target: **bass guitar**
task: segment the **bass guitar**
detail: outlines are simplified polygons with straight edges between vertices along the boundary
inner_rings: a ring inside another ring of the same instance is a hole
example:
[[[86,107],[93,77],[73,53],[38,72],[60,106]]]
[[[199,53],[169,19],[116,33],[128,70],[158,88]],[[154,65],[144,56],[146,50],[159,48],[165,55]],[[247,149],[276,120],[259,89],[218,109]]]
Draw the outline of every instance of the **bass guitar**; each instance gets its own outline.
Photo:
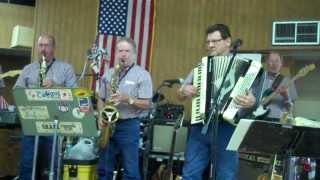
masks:
[[[279,94],[279,91],[266,90],[260,104],[257,108],[253,113],[254,119],[259,119],[265,117],[270,111],[271,110],[267,108],[267,106],[274,97]],[[315,69],[315,64],[311,64],[309,65],[308,65],[299,70],[297,74],[290,80],[285,84],[283,86],[287,88],[296,80],[307,75],[310,72]]]

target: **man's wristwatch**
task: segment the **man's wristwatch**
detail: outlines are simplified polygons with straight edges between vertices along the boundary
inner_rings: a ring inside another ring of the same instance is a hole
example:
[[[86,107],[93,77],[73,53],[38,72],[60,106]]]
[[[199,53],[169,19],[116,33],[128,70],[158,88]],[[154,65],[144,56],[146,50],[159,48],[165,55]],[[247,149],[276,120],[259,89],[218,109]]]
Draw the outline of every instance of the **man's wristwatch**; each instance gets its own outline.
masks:
[[[128,103],[129,105],[133,105],[135,102],[134,98],[130,97],[129,96]]]

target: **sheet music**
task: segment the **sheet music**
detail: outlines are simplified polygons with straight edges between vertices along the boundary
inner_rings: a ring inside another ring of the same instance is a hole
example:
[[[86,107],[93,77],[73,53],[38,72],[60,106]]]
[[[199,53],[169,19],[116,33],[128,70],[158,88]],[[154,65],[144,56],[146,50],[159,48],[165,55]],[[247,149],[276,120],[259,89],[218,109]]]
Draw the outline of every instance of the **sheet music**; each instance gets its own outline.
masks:
[[[240,146],[243,140],[243,139],[248,131],[251,125],[254,121],[255,120],[249,119],[241,119],[238,124],[236,129],[232,136],[226,149],[232,151],[238,151],[238,149]]]
[[[262,54],[254,53],[238,53],[237,56],[239,59],[249,60],[253,60],[261,62],[262,56]]]
[[[291,120],[291,124],[295,126],[307,127],[314,128],[320,128],[320,122],[318,121],[312,120],[302,117],[295,117],[295,118]]]

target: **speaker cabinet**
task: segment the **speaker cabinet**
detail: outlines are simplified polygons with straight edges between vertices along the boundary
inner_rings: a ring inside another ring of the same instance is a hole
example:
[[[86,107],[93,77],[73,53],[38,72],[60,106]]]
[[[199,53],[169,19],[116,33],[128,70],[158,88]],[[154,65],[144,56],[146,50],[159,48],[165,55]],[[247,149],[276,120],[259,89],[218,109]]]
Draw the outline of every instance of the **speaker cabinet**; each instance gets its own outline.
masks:
[[[166,125],[154,125],[153,128],[152,148],[153,153],[154,152],[165,153],[169,153],[170,151],[171,143],[174,129],[173,125],[169,125],[165,124]],[[182,127],[177,130],[177,131],[175,143],[175,153],[180,153],[185,152],[186,147],[187,135],[187,129],[186,127]]]

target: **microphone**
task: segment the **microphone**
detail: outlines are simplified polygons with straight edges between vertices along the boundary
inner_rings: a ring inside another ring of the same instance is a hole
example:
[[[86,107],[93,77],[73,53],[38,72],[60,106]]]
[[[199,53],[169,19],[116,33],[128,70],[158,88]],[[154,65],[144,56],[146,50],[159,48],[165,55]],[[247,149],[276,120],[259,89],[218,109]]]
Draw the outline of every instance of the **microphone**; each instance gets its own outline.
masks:
[[[94,49],[88,49],[87,52],[87,59],[90,60],[96,60],[101,57],[103,56],[101,55],[108,55],[107,50],[102,48],[98,48]]]
[[[242,40],[238,38],[239,39],[237,39],[233,42],[232,42],[231,46],[233,50],[235,50],[239,49],[243,42]]]
[[[89,49],[87,51],[87,59],[89,60],[93,60],[97,57],[97,53],[92,51],[93,50]]]
[[[170,87],[174,84],[182,84],[184,80],[183,78],[180,78],[176,79],[171,79],[165,80],[163,81],[163,85]]]

